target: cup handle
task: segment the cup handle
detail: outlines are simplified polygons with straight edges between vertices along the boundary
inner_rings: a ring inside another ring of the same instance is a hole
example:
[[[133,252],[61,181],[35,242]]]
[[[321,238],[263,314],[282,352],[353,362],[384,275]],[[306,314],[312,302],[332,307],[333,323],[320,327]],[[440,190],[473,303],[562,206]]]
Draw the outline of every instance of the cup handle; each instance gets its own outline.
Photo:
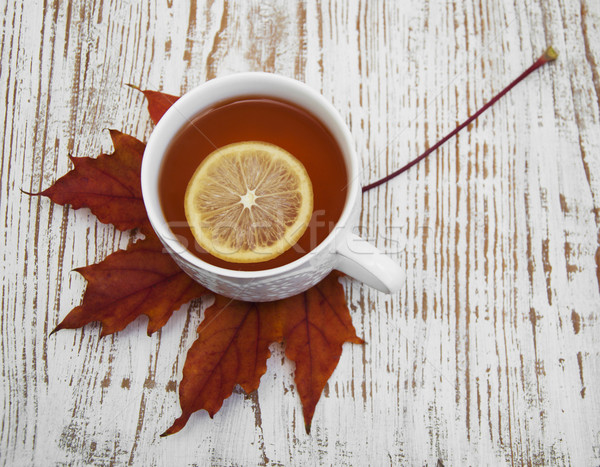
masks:
[[[372,245],[357,235],[348,232],[348,233],[341,238],[336,248],[337,258],[336,269],[382,292],[391,294],[399,290],[404,281],[404,273],[399,264]]]

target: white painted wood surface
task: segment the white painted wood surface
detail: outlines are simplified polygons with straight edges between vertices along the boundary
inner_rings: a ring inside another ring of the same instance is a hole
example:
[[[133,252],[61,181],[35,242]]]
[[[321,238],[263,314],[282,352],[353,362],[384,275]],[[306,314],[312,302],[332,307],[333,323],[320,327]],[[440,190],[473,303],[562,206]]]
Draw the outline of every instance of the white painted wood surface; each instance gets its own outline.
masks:
[[[68,1],[1,1],[0,123],[3,133],[0,175],[2,302],[0,395],[2,400],[0,460],[3,465],[436,465],[600,465],[600,248],[600,3],[594,0],[463,1],[251,1]],[[373,181],[405,163],[440,138],[528,66],[551,43],[560,53],[559,60],[531,76],[470,128],[413,170],[365,196],[361,232],[398,259],[408,272],[406,286],[396,296],[384,296],[354,282],[345,283],[354,323],[367,346],[347,346],[316,410],[311,436],[305,434],[291,366],[277,346],[257,394],[234,393],[212,421],[204,412],[194,415],[183,432],[163,440],[157,436],[179,415],[176,387],[204,305],[184,306],[159,333],[147,338],[143,319],[114,336],[99,340],[97,327],[47,334],[81,299],[86,283],[71,269],[98,261],[127,242],[129,236],[100,223],[86,210],[75,211],[20,194],[20,189],[38,191],[69,170],[68,154],[93,155],[112,149],[106,128],[117,128],[145,140],[152,130],[142,96],[124,83],[179,94],[213,77],[241,71],[264,70],[298,78],[324,93],[349,123],[364,164],[364,182]]]

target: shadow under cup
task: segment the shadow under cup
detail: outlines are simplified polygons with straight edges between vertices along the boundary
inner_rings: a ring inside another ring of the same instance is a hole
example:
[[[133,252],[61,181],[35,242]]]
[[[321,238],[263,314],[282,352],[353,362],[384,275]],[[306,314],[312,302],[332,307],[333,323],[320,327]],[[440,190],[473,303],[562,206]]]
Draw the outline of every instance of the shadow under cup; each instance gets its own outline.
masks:
[[[288,264],[304,256],[320,244],[335,227],[343,211],[348,194],[348,174],[343,154],[333,135],[316,117],[306,110],[293,103],[260,95],[250,95],[220,102],[199,113],[180,129],[167,148],[161,166],[158,181],[158,192],[160,204],[168,226],[181,245],[204,262],[226,269],[244,271],[268,270]],[[210,255],[197,244],[185,218],[184,203],[185,192],[189,181],[200,163],[216,149],[229,144],[243,141],[261,141],[274,144],[286,150],[300,160],[306,169],[313,185],[314,205],[310,224],[298,242],[281,255],[268,261],[256,263],[236,263],[228,262]]]

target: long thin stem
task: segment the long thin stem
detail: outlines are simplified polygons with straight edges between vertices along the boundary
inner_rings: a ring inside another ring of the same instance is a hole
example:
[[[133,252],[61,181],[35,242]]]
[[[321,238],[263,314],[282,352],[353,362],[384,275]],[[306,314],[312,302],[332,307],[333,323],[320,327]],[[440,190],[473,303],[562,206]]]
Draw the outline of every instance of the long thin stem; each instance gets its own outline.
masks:
[[[430,154],[438,149],[442,145],[475,120],[483,113],[492,106],[515,86],[530,74],[539,68],[543,65],[556,59],[558,55],[556,51],[550,46],[536,61],[512,82],[489,101],[485,104],[474,114],[418,157],[399,169],[385,177],[377,181],[367,185],[362,188],[363,193],[388,181],[404,172],[422,160]]]

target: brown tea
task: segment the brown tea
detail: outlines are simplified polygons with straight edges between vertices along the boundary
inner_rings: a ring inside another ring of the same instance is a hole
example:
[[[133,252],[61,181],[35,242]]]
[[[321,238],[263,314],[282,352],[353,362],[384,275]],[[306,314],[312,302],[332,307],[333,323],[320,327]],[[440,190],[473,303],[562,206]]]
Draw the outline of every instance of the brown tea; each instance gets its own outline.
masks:
[[[327,237],[339,219],[346,199],[347,173],[342,153],[334,138],[321,122],[305,110],[287,102],[261,97],[249,97],[219,104],[199,115],[180,131],[168,148],[161,169],[159,184],[159,195],[163,211],[171,230],[188,250],[206,262],[220,267],[237,270],[260,270],[274,268],[294,261],[313,249]],[[302,162],[312,182],[314,199],[313,214],[308,228],[294,246],[276,258],[261,263],[233,263],[211,256],[198,245],[186,221],[184,206],[185,191],[192,176],[201,162],[216,149],[234,143],[243,141],[261,141],[277,145],[290,153]]]

